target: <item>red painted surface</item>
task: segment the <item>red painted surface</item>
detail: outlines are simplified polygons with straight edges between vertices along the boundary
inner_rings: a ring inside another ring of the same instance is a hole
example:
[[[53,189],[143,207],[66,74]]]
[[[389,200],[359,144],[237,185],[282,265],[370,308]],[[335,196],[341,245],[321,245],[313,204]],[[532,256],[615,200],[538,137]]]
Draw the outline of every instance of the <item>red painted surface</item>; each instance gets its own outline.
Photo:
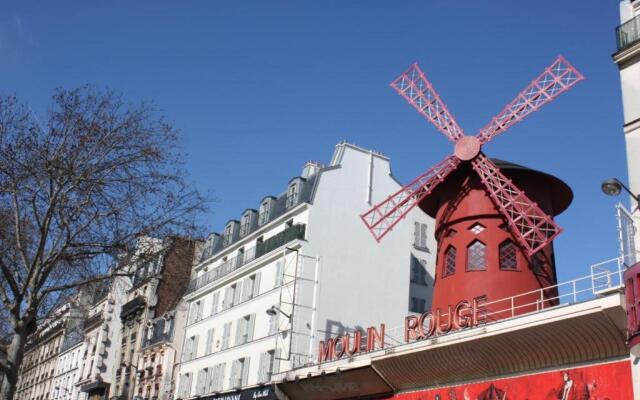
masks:
[[[625,271],[623,278],[625,283],[626,312],[627,314],[627,335],[630,347],[633,346],[640,345],[640,263],[636,263]]]
[[[392,399],[405,400],[549,400],[553,399],[570,400],[632,400],[633,396],[630,361],[619,361],[619,362],[531,375],[444,388],[393,395]]]
[[[468,167],[462,166],[453,174],[430,196],[420,204],[421,208],[436,219],[436,237],[438,241],[438,249],[432,311],[446,313],[462,300],[485,299],[490,303],[487,310],[489,314],[501,310],[509,310],[493,315],[489,319],[498,319],[533,311],[540,307],[545,307],[554,303],[552,299],[556,294],[555,290],[546,291],[541,299],[541,292],[520,296],[512,301],[515,308],[512,315],[510,299],[491,304],[491,302],[547,287],[556,283],[555,265],[552,244],[548,245],[534,257],[539,258],[535,262],[518,243],[516,239],[507,227],[506,219],[497,209],[480,180]],[[498,162],[502,171],[520,187],[549,215],[556,215],[565,209],[571,200],[571,191],[564,183],[548,175],[511,164]],[[499,247],[508,240],[516,247],[516,269],[500,269]],[[484,270],[469,270],[469,247],[478,240],[485,246]],[[455,273],[447,275],[445,271],[447,260],[446,253],[452,245],[456,250]],[[475,232],[471,229],[479,224],[481,232]]]

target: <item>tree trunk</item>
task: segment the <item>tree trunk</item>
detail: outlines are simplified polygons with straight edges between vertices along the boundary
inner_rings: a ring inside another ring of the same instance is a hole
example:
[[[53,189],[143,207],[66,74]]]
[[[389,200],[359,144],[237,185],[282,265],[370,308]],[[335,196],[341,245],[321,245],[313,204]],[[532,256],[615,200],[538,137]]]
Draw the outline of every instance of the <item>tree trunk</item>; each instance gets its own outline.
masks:
[[[15,332],[9,346],[7,349],[7,355],[6,364],[7,368],[5,372],[5,376],[0,393],[0,399],[5,400],[12,400],[16,391],[18,380],[18,370],[22,362],[27,334],[25,331]]]

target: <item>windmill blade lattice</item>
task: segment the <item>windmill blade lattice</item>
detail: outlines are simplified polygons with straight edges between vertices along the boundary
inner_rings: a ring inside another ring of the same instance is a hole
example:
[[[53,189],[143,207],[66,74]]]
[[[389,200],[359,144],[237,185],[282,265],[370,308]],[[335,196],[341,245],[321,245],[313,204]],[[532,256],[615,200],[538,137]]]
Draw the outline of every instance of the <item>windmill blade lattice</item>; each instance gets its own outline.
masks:
[[[433,87],[417,64],[414,63],[408,70],[391,83],[391,86],[415,108],[422,115],[434,124],[436,128],[448,137],[451,141],[455,142],[464,136],[464,132],[457,123]]]
[[[388,197],[383,201],[377,204],[368,211],[360,216],[377,241],[378,241],[384,236],[412,209],[424,198],[457,167],[460,161],[455,156],[450,156],[435,166],[419,176],[410,183]]]
[[[560,56],[524,89],[517,95],[515,99],[511,102],[483,128],[480,131],[476,137],[484,144],[499,134],[504,132],[510,127],[523,119],[560,95],[585,78],[565,59]]]
[[[470,162],[484,184],[492,200],[507,220],[515,238],[531,256],[551,242],[561,231],[560,227],[506,177],[500,171],[481,151],[482,145],[568,90],[584,78],[564,57],[559,57],[535,79],[475,136],[466,136],[418,65],[414,64],[405,72],[392,82],[391,86],[450,140],[455,143],[454,154],[415,179],[380,203],[361,215],[362,220],[378,242],[383,237],[462,162]]]
[[[530,199],[507,178],[502,174],[500,170],[494,163],[481,153],[471,162],[474,169],[487,189],[490,196],[505,217],[515,237],[526,250],[529,255],[536,253],[559,234],[562,230],[559,226]]]

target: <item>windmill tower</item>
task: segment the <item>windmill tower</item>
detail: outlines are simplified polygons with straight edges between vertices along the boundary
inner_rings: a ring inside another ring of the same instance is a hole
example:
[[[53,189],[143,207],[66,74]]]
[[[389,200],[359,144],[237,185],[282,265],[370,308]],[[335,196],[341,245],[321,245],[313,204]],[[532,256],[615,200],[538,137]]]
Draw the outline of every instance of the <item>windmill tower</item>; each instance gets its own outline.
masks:
[[[482,151],[482,146],[524,118],[548,103],[584,78],[564,57],[559,57],[523,90],[475,136],[466,136],[416,63],[390,85],[454,144],[454,153],[363,214],[361,218],[376,240],[380,241],[416,205],[436,219],[436,237],[438,241],[438,257],[432,309],[446,313],[448,307],[454,307],[458,302],[476,299],[489,302],[552,285],[556,280],[552,241],[561,231],[552,218],[567,208],[573,196],[569,187],[557,178],[510,163],[489,159]],[[535,304],[516,308],[515,313],[527,312],[536,307],[536,299],[524,297],[518,300],[522,304]],[[502,309],[507,305],[494,304],[493,308]],[[493,318],[502,318],[502,314],[496,314]]]

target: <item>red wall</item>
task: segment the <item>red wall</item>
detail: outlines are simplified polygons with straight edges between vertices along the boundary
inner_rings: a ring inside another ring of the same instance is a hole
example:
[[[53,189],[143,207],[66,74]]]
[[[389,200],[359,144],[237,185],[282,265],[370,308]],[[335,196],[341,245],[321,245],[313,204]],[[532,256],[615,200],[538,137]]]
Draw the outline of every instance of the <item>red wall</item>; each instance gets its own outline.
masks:
[[[397,394],[392,398],[403,400],[539,400],[563,399],[572,400],[633,400],[633,393],[631,377],[630,361],[626,360],[617,362],[531,375],[514,378],[510,378],[432,390],[428,390],[409,393]],[[568,394],[564,398],[565,372],[572,382]]]

